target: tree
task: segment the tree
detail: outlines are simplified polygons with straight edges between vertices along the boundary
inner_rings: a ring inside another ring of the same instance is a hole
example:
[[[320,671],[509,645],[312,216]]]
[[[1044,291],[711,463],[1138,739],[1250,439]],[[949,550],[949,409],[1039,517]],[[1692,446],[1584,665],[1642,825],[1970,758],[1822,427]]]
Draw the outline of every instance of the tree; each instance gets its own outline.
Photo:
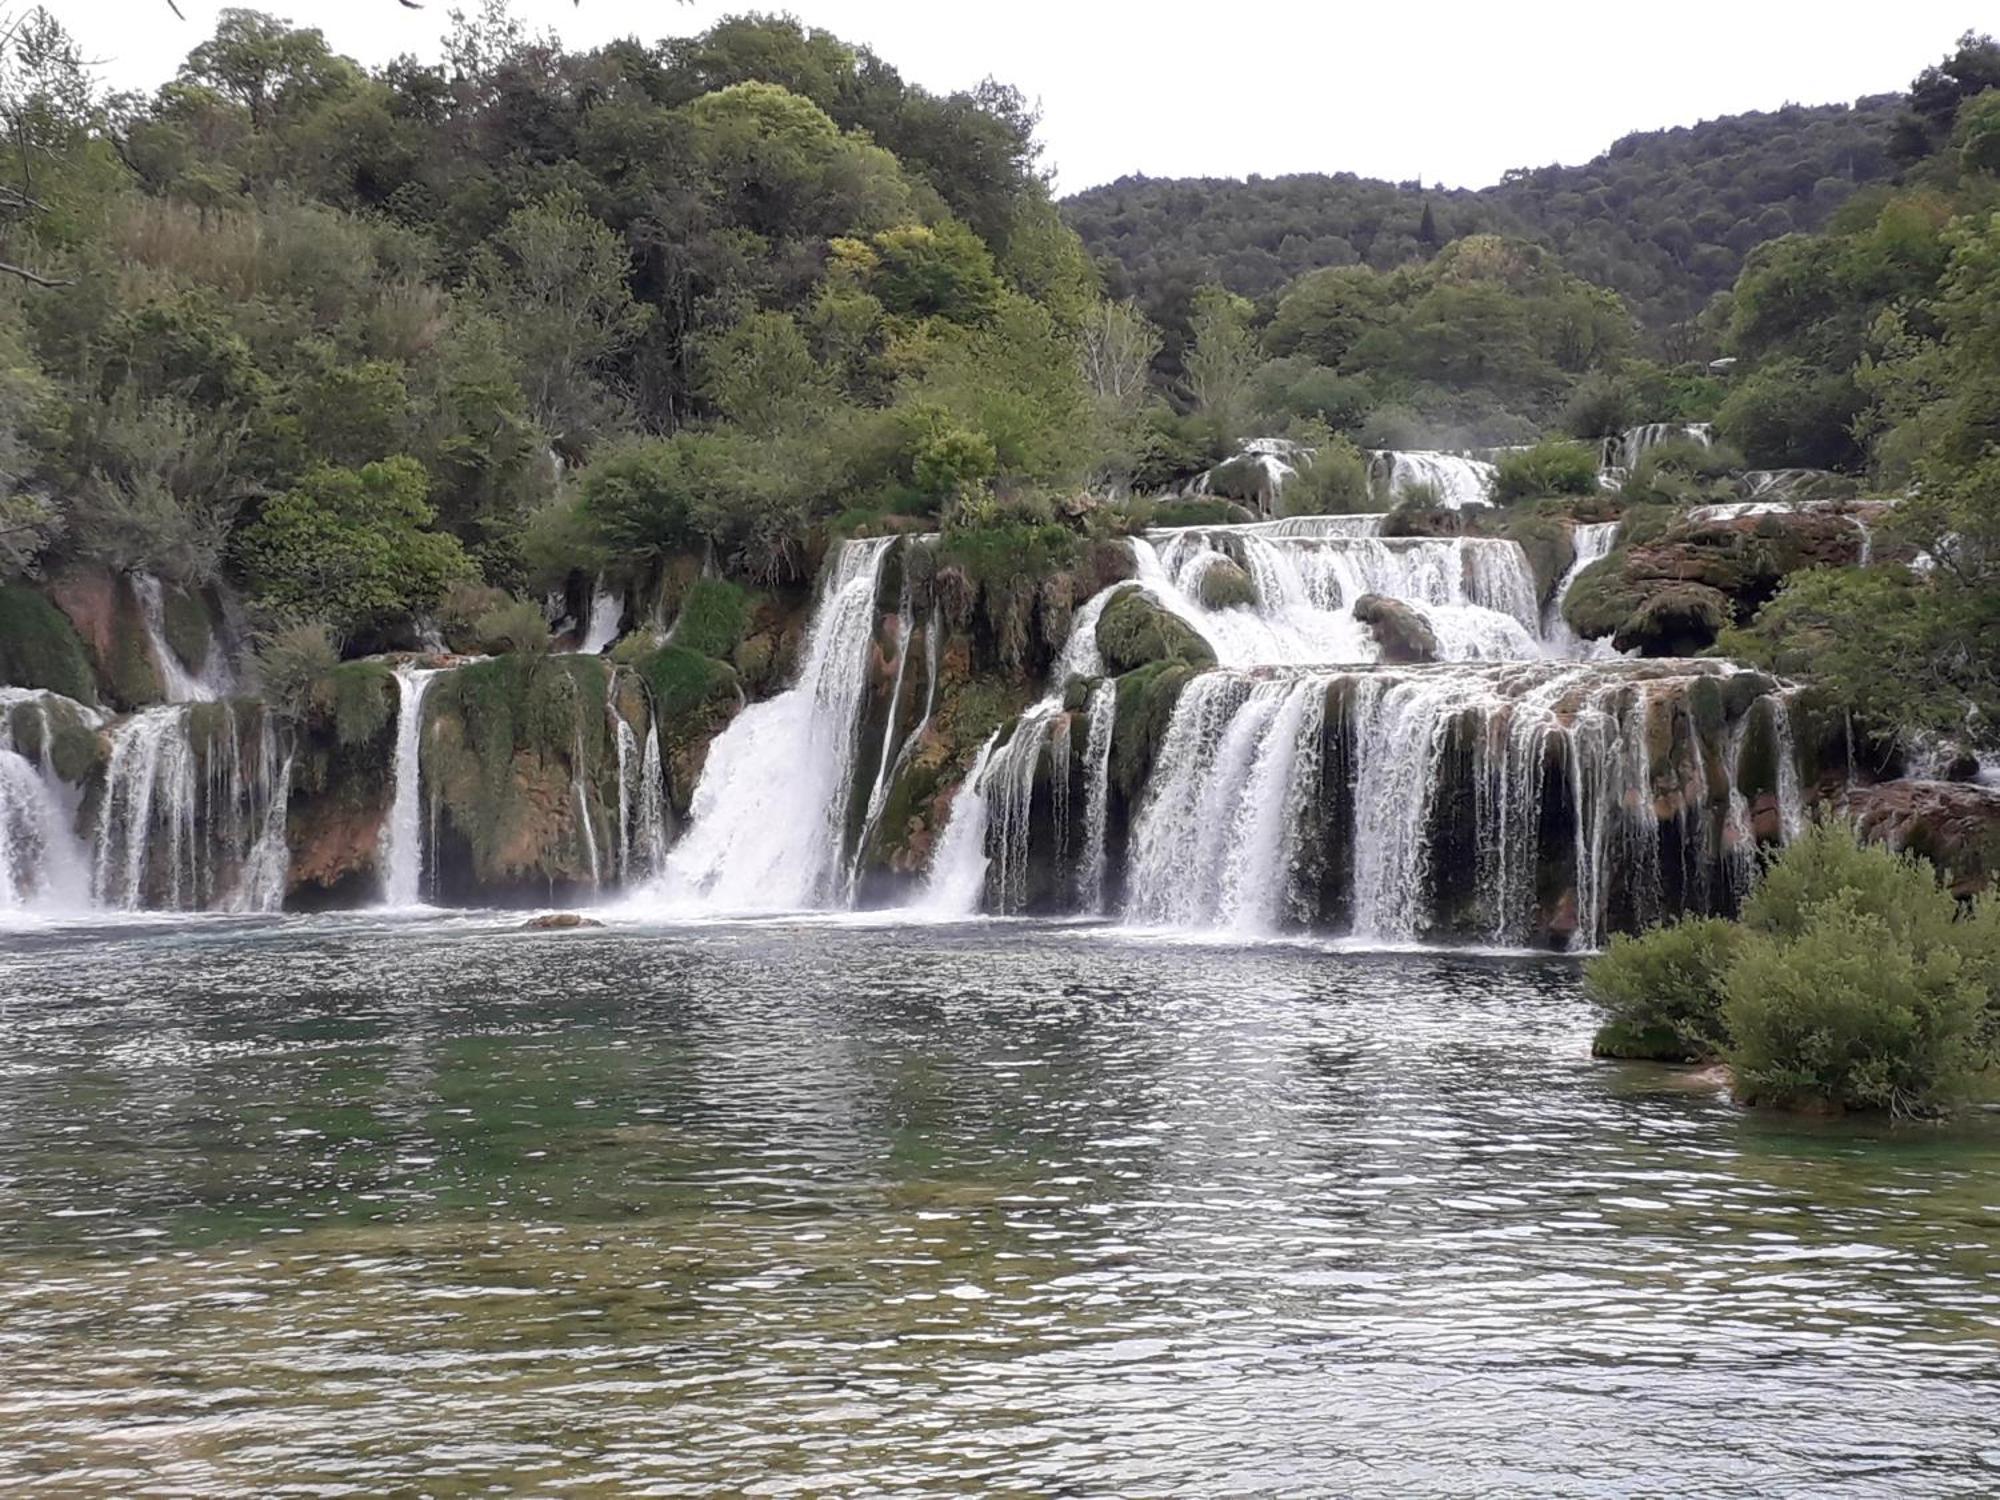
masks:
[[[1212,419],[1225,433],[1233,435],[1242,419],[1257,358],[1249,323],[1253,309],[1249,301],[1219,287],[1206,287],[1196,294],[1190,323],[1192,339],[1185,362],[1189,389],[1196,412]]]
[[[411,458],[399,455],[355,470],[330,466],[316,467],[293,488],[271,499],[240,541],[246,572],[253,586],[278,610],[297,619],[323,619],[341,634],[377,638],[384,630],[433,606],[450,583],[475,574],[456,538],[429,529],[435,516],[426,499],[427,481],[422,467]]]
[[[590,214],[579,194],[567,190],[510,213],[496,238],[497,258],[488,259],[484,277],[521,370],[530,413],[554,437],[579,446],[612,420],[616,399],[606,379],[608,362],[635,341],[651,322],[652,310],[634,300],[627,278],[628,259],[614,232]]]
[[[210,88],[247,109],[253,127],[268,127],[277,112],[309,103],[355,80],[354,66],[332,53],[318,29],[296,29],[255,11],[231,8],[221,11],[214,37],[196,47],[182,66],[181,77],[189,83]]]

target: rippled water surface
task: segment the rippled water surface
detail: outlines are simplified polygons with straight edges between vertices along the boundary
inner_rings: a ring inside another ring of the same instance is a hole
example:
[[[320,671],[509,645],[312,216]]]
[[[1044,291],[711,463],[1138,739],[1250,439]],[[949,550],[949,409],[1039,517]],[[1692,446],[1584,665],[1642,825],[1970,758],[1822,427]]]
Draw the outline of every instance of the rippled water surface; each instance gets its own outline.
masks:
[[[1593,1063],[1573,968],[1561,962],[1147,944],[1084,929],[1004,925],[928,930],[811,925],[523,933],[501,918],[387,924],[352,918],[0,936],[0,1490],[138,1495],[434,1493],[1240,1495],[1293,1494],[1993,1494],[2000,1483],[2000,1130],[1977,1121],[1944,1132],[1749,1116],[1668,1071]]]

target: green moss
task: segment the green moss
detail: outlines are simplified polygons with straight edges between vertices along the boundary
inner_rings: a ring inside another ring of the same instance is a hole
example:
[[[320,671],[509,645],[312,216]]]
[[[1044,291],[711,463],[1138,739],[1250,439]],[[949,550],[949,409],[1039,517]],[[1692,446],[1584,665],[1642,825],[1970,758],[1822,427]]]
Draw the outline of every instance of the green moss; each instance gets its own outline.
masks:
[[[579,771],[588,788],[604,779],[611,742],[604,706],[609,686],[609,666],[599,657],[510,655],[460,668],[437,680],[427,698],[423,747],[425,769],[453,826],[471,846],[476,876],[487,883],[526,873],[579,876],[584,870],[576,811],[567,797],[547,795],[551,787],[566,787]]]
[[[1136,590],[1126,590],[1105,609],[1098,622],[1097,642],[1110,671],[1118,676],[1155,662],[1174,661],[1198,667],[1214,666],[1216,658],[1211,648],[1194,629]]]
[[[108,754],[103,736],[73,717],[65,722],[52,722],[47,762],[59,778],[71,786],[82,786],[90,780]]]
[[[88,654],[70,621],[43,596],[21,585],[0,586],[0,684],[48,690],[93,706],[98,702]]]
[[[1731,617],[1727,596],[1712,587],[1696,583],[1656,584],[1613,636],[1613,646],[1620,651],[1638,650],[1642,655],[1672,657],[1695,655],[1712,645]]]
[[[1626,551],[1620,547],[1581,571],[1572,582],[1563,602],[1562,612],[1565,619],[1579,636],[1588,639],[1610,636],[1620,628],[1641,601],[1640,591],[1627,581],[1624,570]]]
[[[672,637],[675,645],[718,660],[728,660],[744,638],[753,610],[752,596],[739,585],[719,578],[700,578],[687,590]]]
[[[1165,735],[1176,700],[1197,669],[1182,661],[1162,661],[1138,668],[1118,678],[1113,731],[1111,774],[1127,801],[1135,801],[1143,791],[1159,743]]]
[[[1557,584],[1575,560],[1572,528],[1567,518],[1538,509],[1524,507],[1505,512],[1500,534],[1521,546],[1534,576],[1538,599],[1546,600],[1551,597]]]
[[[206,605],[198,593],[167,584],[163,589],[164,632],[169,646],[189,671],[198,674],[205,668],[213,642],[213,625]]]
[[[652,696],[655,713],[664,728],[677,719],[701,711],[718,699],[735,697],[735,675],[730,667],[682,645],[666,645],[635,664]]]

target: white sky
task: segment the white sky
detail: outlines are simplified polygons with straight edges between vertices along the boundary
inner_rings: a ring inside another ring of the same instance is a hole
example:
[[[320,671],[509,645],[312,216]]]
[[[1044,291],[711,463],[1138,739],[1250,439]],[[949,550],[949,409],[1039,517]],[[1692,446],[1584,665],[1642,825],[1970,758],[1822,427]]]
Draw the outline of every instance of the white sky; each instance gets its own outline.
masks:
[[[1158,177],[1344,170],[1382,178],[1482,187],[1510,167],[1586,161],[1622,134],[1795,101],[1815,104],[1900,89],[1969,28],[2000,25],[1990,0],[1682,0],[1670,11],[1613,0],[1516,0],[1512,4],[1425,0],[1219,0],[1104,3],[1100,0],[766,0],[814,26],[871,46],[907,78],[944,93],[992,74],[1040,102],[1045,156],[1066,193],[1139,170]],[[150,87],[169,78],[186,52],[210,34],[221,0],[179,0],[187,22],[176,21],[165,0],[47,0],[116,87]],[[393,0],[265,0],[256,7],[322,30],[336,50],[373,65],[405,51],[434,61],[451,0],[408,11]],[[571,46],[694,32],[753,5],[705,0],[515,0],[514,11],[537,30],[552,25]]]

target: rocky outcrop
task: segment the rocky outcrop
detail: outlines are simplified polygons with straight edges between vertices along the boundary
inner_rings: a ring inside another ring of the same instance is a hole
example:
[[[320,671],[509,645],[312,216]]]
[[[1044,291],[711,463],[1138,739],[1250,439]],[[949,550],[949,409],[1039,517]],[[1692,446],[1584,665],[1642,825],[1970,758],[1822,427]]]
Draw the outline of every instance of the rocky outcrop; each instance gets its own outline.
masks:
[[[1864,838],[1931,860],[1958,895],[1970,896],[1987,889],[2000,873],[2000,789],[1971,783],[1918,780],[1900,780],[1850,788],[1838,804],[1856,823]]]
[[[1648,656],[1688,656],[1713,645],[1722,628],[1747,622],[1793,572],[1815,567],[1859,565],[1868,549],[1869,516],[1860,508],[1829,508],[1757,515],[1732,515],[1682,520],[1649,539],[1635,540],[1584,571],[1572,584],[1562,610],[1571,628],[1584,638],[1609,637],[1616,649]]]
[[[164,695],[159,668],[152,654],[141,610],[128,578],[103,568],[78,566],[51,578],[47,591],[52,602],[67,617],[91,659],[99,697],[118,709],[129,710],[160,702]]]
[[[1353,609],[1354,619],[1370,627],[1384,663],[1405,665],[1435,662],[1439,654],[1439,644],[1432,626],[1420,611],[1407,603],[1381,595],[1369,594],[1356,600]]]

